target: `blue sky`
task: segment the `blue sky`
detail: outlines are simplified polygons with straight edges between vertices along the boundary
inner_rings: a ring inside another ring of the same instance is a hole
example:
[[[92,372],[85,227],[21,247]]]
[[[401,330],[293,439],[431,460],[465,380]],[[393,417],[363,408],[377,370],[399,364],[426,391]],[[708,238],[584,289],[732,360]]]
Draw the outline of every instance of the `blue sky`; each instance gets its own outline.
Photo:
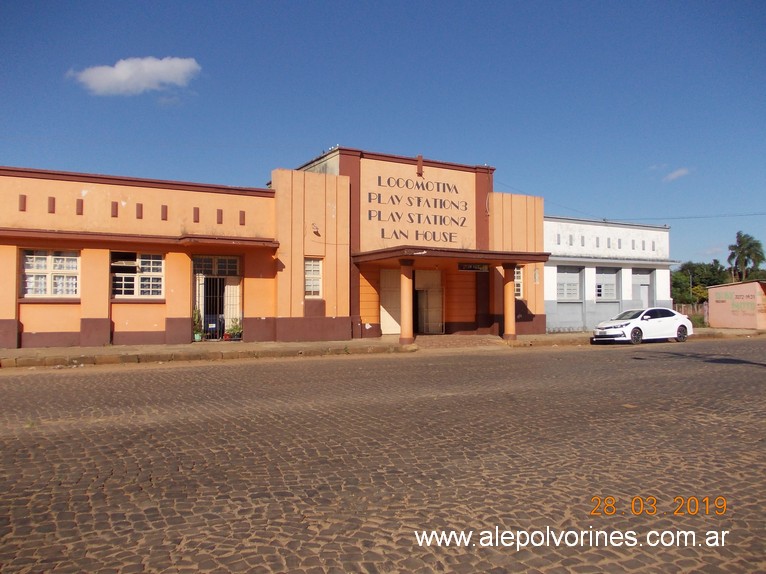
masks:
[[[724,262],[738,229],[766,242],[766,1],[615,2],[238,2],[151,2],[81,1],[35,2],[0,0],[0,165],[259,187],[269,181],[272,168],[294,168],[335,145],[468,164],[496,166],[495,189],[543,196],[548,215],[625,220],[670,226],[672,259]]]

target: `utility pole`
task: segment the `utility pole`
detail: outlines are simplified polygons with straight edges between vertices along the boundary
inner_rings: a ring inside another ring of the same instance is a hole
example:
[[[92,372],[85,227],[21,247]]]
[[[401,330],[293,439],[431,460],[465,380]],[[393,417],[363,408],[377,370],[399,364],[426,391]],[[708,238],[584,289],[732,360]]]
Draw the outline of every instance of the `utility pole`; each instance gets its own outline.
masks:
[[[690,303],[694,303],[693,291],[692,276],[692,272],[693,271],[689,270],[690,282]]]

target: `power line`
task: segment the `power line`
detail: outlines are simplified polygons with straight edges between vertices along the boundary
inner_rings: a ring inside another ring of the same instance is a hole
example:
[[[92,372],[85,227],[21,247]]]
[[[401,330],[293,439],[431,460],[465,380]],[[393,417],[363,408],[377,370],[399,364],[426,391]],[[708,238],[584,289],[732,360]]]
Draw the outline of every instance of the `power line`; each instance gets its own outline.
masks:
[[[555,205],[564,209],[584,215],[594,219],[609,222],[627,222],[650,221],[681,220],[706,219],[716,219],[746,217],[766,216],[766,212],[741,213],[733,214],[700,215],[682,216],[645,217],[641,218],[605,218],[555,202],[546,198],[545,200],[546,204]],[[506,183],[495,180],[495,182],[513,191],[526,195],[530,194]]]
[[[766,212],[755,212],[753,213],[729,214],[703,215],[685,216],[650,217],[646,218],[630,218],[630,221],[674,220],[708,219],[715,219],[730,218],[745,217],[766,216]],[[621,218],[611,218],[609,219],[605,219],[605,221],[628,221]]]

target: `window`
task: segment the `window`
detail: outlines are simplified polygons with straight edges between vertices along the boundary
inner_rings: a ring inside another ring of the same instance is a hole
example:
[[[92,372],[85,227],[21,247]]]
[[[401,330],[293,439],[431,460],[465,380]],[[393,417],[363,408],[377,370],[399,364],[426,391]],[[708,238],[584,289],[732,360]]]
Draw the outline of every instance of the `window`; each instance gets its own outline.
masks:
[[[112,296],[116,298],[127,298],[138,297],[159,298],[163,296],[164,271],[164,263],[162,255],[156,254],[140,254],[133,252],[111,252]]]
[[[515,273],[514,278],[515,284],[514,289],[516,298],[523,298],[523,269],[520,267],[515,267]]]
[[[581,300],[580,289],[580,284],[581,278],[580,269],[569,267],[559,267],[557,271],[557,299],[560,301],[577,301]]]
[[[618,291],[617,288],[618,269],[600,268],[596,268],[596,299],[605,300],[616,300]]]
[[[321,292],[322,278],[322,259],[313,259],[307,258],[304,262],[305,292],[304,293],[305,297],[319,298],[322,296]]]
[[[211,256],[193,256],[193,273],[211,276],[215,274],[213,272],[214,264],[214,258]]]
[[[23,271],[21,285],[22,297],[79,297],[79,252],[68,251],[24,250],[22,254],[22,261]]]
[[[228,276],[239,277],[239,257],[209,256],[193,256],[193,273],[208,276]]]
[[[217,260],[217,275],[222,276],[239,276],[238,266],[239,260],[237,257],[219,257]]]

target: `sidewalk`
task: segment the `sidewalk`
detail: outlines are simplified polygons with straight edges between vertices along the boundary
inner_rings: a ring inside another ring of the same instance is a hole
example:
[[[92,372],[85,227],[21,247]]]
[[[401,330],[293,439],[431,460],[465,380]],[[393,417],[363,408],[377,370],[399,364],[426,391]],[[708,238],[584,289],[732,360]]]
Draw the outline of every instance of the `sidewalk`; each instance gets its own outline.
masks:
[[[590,332],[520,335],[516,341],[505,342],[500,337],[484,335],[443,335],[417,336],[415,344],[400,346],[396,334],[373,339],[354,339],[345,341],[295,342],[264,342],[252,343],[216,341],[174,345],[136,345],[87,347],[0,349],[0,367],[4,369],[16,367],[77,367],[85,365],[110,365],[130,363],[155,363],[179,361],[280,358],[361,354],[371,354],[476,348],[495,349],[524,347],[567,346],[590,345]],[[692,339],[704,338],[747,337],[764,335],[754,330],[697,328]]]

